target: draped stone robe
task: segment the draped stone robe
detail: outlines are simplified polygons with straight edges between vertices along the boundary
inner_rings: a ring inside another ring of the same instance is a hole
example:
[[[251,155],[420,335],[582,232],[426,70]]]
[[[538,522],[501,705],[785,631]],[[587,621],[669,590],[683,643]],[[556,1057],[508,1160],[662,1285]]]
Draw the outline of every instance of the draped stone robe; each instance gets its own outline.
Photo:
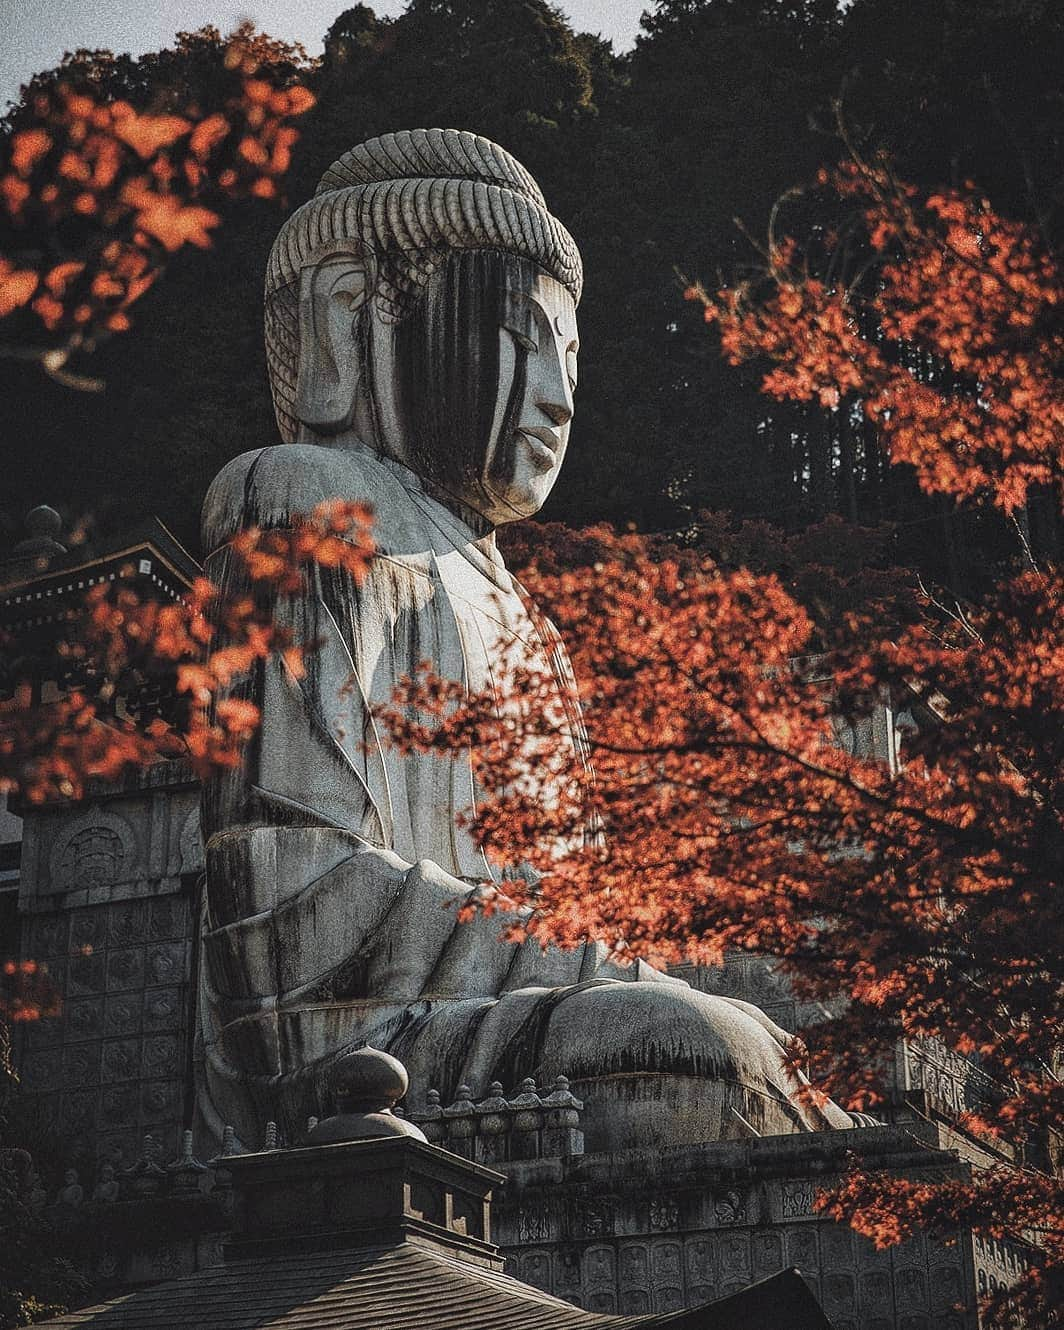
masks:
[[[326,1071],[337,1056],[366,1041],[390,1050],[408,1065],[414,1104],[434,1085],[447,1097],[463,1081],[480,1094],[497,1078],[509,1092],[522,1076],[567,1074],[587,1104],[588,1148],[618,1148],[665,1139],[718,1139],[739,1134],[736,1113],[765,1133],[851,1125],[842,1110],[799,1105],[782,1054],[787,1036],[750,1004],[700,994],[644,965],[617,967],[592,943],[570,952],[502,941],[500,916],[456,920],[463,885],[493,876],[481,852],[456,819],[476,805],[470,758],[402,755],[378,732],[371,712],[421,660],[476,693],[491,686],[501,651],[517,650],[532,667],[548,665],[574,716],[577,696],[566,656],[549,625],[529,614],[489,536],[479,539],[405,468],[365,450],[290,444],[243,455],[223,469],[207,496],[202,523],[208,575],[230,593],[241,590],[241,571],[227,544],[245,526],[282,527],[328,498],[361,499],[373,505],[378,552],[362,585],[342,570],[315,568],[307,592],[277,597],[271,610],[305,649],[306,673],[297,679],[278,657],[237,687],[261,708],[261,727],[241,769],[213,779],[204,791],[203,824],[207,853],[197,1064],[200,1126],[215,1138],[227,1122],[254,1149],[269,1118],[294,1139],[309,1115],[324,1111]]]

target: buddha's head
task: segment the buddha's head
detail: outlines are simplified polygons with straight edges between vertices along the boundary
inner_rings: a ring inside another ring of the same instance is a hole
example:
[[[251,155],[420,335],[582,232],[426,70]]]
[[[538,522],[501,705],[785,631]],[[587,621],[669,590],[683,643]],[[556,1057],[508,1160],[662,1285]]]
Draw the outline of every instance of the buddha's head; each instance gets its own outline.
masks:
[[[419,474],[438,495],[488,528],[530,515],[544,504],[564,460],[576,382],[577,310],[581,284],[580,256],[570,235],[548,211],[535,181],[506,151],[480,137],[454,130],[420,130],[382,136],[350,150],[326,171],[315,196],[285,223],[271,253],[266,286],[266,340],[275,408],[283,438],[339,446],[368,445]]]

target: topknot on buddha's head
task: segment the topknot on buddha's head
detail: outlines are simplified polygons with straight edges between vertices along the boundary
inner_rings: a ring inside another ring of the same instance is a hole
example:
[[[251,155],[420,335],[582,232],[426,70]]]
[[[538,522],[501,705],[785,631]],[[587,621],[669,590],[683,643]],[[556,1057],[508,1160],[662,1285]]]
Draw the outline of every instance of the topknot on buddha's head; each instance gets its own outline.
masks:
[[[285,221],[272,249],[266,275],[266,344],[274,399],[282,434],[291,438],[296,418],[295,406],[299,343],[299,283],[304,270],[333,255],[347,255],[365,265],[364,303],[385,323],[401,323],[416,306],[430,278],[456,253],[481,250],[533,263],[564,286],[578,303],[582,285],[582,265],[576,244],[564,226],[548,211],[541,191],[529,172],[507,151],[479,135],[452,129],[420,129],[387,134],[364,142],[344,153],[324,173],[314,196]]]
[[[367,141],[347,151],[325,171],[316,190],[318,195],[342,188],[395,180],[445,178],[466,179],[511,190],[528,198],[545,210],[546,205],[542,192],[530,173],[507,151],[484,137],[465,131],[432,129],[393,132]]]

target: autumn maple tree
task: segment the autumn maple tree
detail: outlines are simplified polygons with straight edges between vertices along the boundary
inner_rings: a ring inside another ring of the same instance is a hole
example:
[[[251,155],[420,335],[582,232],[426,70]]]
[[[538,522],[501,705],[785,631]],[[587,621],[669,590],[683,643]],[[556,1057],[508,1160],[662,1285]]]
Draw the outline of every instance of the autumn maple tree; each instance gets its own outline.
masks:
[[[530,908],[524,927],[544,942],[604,938],[620,956],[717,964],[730,948],[777,956],[800,998],[834,1004],[838,1016],[804,1032],[818,1088],[873,1114],[883,1104],[883,1064],[898,1039],[929,1041],[977,1064],[986,1093],[960,1120],[997,1162],[966,1179],[910,1180],[854,1172],[820,1198],[823,1209],[885,1246],[922,1232],[948,1236],[963,1228],[1020,1245],[1029,1264],[1021,1285],[998,1298],[997,1311],[1047,1325],[1064,1262],[1064,1188],[1053,1166],[1064,1109],[1060,1070],[1064,924],[1060,909],[1064,692],[1060,571],[1038,563],[1025,534],[1024,505],[1036,490],[1059,495],[1064,438],[1062,270],[1035,230],[999,217],[973,189],[921,197],[881,163],[853,159],[817,184],[849,216],[845,234],[854,262],[839,262],[843,231],[821,232],[807,245],[773,236],[756,276],[713,295],[692,285],[731,360],[761,363],[766,394],[866,416],[893,465],[912,467],[923,490],[1004,515],[1017,531],[1017,556],[979,600],[962,601],[917,582],[909,598],[872,595],[834,615],[813,614],[777,576],[718,564],[700,548],[696,525],[685,547],[605,529],[520,535],[521,577],[533,600],[549,610],[571,654],[585,708],[582,723],[566,713],[553,679],[518,666],[491,696],[467,698],[460,684],[422,674],[385,713],[398,744],[426,751],[472,750],[483,795],[472,827],[495,863],[530,863],[534,885],[517,876],[495,889]],[[858,728],[878,701],[915,718],[897,752],[850,751],[837,740],[844,724]]]
[[[27,678],[0,707],[0,790],[31,802],[81,798],[88,779],[112,779],[163,758],[181,756],[201,777],[238,764],[244,743],[254,734],[260,716],[256,705],[238,696],[218,697],[262,660],[281,653],[297,677],[303,667],[301,650],[268,611],[269,594],[298,587],[307,567],[342,567],[360,579],[373,555],[371,509],[360,503],[329,499],[282,531],[248,527],[233,543],[233,554],[246,572],[250,593],[235,597],[201,576],[182,600],[172,603],[143,598],[121,579],[90,589],[82,611],[74,612],[57,647],[56,674],[63,687],[54,701],[40,702]],[[139,705],[137,697],[149,694],[151,704]]]
[[[144,59],[123,97],[120,65],[106,52],[75,52],[55,71],[34,77],[0,132],[0,354],[32,359],[76,388],[92,382],[67,367],[75,355],[86,356],[103,338],[129,329],[131,308],[184,246],[208,247],[223,205],[244,198],[279,198],[298,131],[293,123],[315,100],[300,78],[308,66],[303,49],[269,38],[245,22],[225,41],[214,28],[179,35],[174,49]],[[284,533],[247,530],[234,550],[245,565],[253,595],[234,599],[202,577],[176,605],[140,599],[126,578],[91,589],[58,645],[56,697],[42,704],[29,679],[14,678],[0,709],[0,790],[31,801],[80,797],[88,778],[115,778],[127,769],[180,753],[202,774],[234,763],[259,719],[252,704],[233,697],[214,705],[214,693],[267,654],[295,649],[254,598],[257,592],[297,581],[308,563],[342,563],[358,576],[372,552],[367,508],[339,501],[323,504]],[[10,1000],[4,1008],[17,1019],[35,1018],[41,1003]],[[169,699],[163,711],[137,705],[148,689]]]
[[[0,136],[0,354],[30,359],[75,388],[93,384],[68,364],[130,325],[130,309],[183,246],[206,247],[222,218],[216,208],[229,200],[278,197],[298,130],[290,123],[314,102],[298,78],[303,53],[243,25],[224,43],[214,29],[179,35],[176,49],[148,59],[152,76],[136,107],[108,86],[114,63],[105,53],[75,53],[54,72],[34,78]],[[214,698],[232,679],[272,653],[285,652],[293,669],[301,668],[295,646],[262,606],[266,595],[299,580],[308,564],[343,566],[359,577],[373,551],[368,508],[334,500],[299,518],[288,532],[246,530],[233,547],[247,574],[250,594],[235,598],[201,577],[177,604],[141,598],[127,577],[92,588],[58,637],[51,699],[42,701],[36,680],[11,671],[0,707],[0,792],[31,802],[78,798],[93,778],[111,779],[165,757],[184,756],[201,775],[235,764],[259,717],[254,705],[238,697]],[[4,961],[0,1016],[17,1022],[54,1014],[58,997],[32,958]],[[206,69],[208,77],[190,78],[189,68]]]
[[[186,246],[205,248],[221,220],[220,207],[236,199],[277,197],[299,132],[292,122],[314,105],[313,95],[298,78],[300,53],[243,25],[224,42],[214,28],[179,36],[175,57],[213,59],[219,75],[195,88],[160,58],[149,94],[138,106],[108,88],[106,53],[75,53],[52,75],[34,78],[0,132],[0,353],[38,361],[46,371],[73,386],[92,385],[68,366],[74,354],[90,352],[104,337],[129,329],[131,308],[157,278],[170,258]]]

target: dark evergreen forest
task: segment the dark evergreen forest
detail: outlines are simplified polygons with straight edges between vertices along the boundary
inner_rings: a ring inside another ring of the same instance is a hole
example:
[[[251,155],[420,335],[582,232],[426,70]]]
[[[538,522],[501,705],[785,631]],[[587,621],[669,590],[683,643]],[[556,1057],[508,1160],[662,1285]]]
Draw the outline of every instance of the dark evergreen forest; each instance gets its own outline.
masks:
[[[995,548],[999,535],[979,512],[959,513],[921,495],[902,470],[889,468],[860,413],[777,406],[759,394],[757,368],[732,369],[723,361],[698,307],[683,301],[681,273],[711,287],[741,275],[754,258],[776,199],[843,155],[834,104],[855,144],[889,149],[901,175],[926,188],[975,180],[1000,212],[1038,224],[1054,246],[1061,239],[1064,198],[1064,7],[1054,0],[667,0],[652,4],[634,51],[621,57],[595,36],[575,32],[545,0],[412,0],[404,16],[387,21],[362,4],[340,14],[327,34],[325,57],[310,79],[319,103],[305,119],[289,185],[288,208],[305,200],[328,162],[356,141],[392,129],[435,125],[468,128],[500,141],[530,168],[582,248],[586,269],[578,414],[564,478],[543,517],[577,526],[604,520],[659,532],[686,528],[707,509],[716,541],[741,523],[769,523],[795,538],[819,530],[837,554],[849,538],[842,524],[881,528],[873,557],[920,566],[957,585]],[[276,204],[234,205],[211,250],[180,258],[137,308],[133,331],[98,350],[91,369],[107,383],[102,393],[72,392],[23,362],[0,360],[0,434],[4,456],[3,518],[9,534],[26,508],[46,500],[109,531],[154,512],[195,550],[198,505],[212,475],[231,455],[275,440],[260,330],[262,273],[282,213]],[[109,62],[106,76],[124,96],[140,100],[161,66],[148,58]],[[822,223],[800,202],[789,220],[800,229]]]

